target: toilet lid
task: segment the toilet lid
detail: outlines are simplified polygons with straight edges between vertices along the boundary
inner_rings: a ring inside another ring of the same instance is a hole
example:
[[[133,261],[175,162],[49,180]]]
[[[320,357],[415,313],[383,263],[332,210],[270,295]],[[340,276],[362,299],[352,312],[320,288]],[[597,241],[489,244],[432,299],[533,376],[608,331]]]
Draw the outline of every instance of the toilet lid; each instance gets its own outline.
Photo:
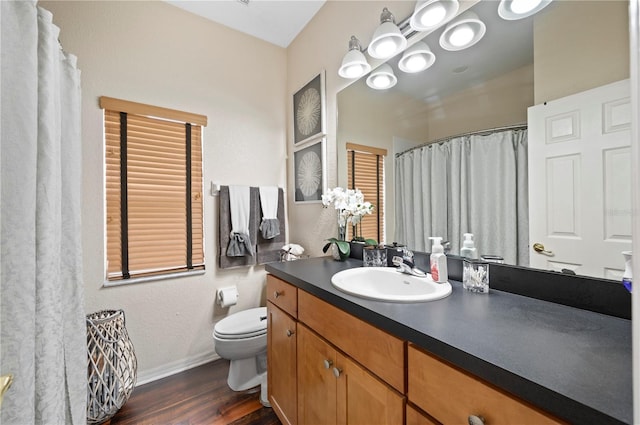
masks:
[[[266,307],[259,307],[235,313],[223,319],[214,326],[214,333],[223,337],[244,336],[248,337],[260,335],[266,333],[267,323],[267,311]]]

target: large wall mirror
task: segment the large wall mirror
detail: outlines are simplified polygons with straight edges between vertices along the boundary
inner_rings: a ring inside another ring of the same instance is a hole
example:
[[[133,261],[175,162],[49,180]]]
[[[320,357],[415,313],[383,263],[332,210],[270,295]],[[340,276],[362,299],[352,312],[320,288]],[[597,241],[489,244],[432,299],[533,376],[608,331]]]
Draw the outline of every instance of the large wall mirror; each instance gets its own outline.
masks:
[[[438,42],[442,28],[429,34],[410,36],[410,42],[415,42],[417,37],[426,41],[436,57],[435,65],[419,74],[406,74],[398,69],[398,57],[388,60],[398,79],[397,86],[386,90],[373,90],[365,84],[366,76],[354,82],[338,93],[337,146],[338,184],[347,187],[347,143],[386,149],[389,153],[384,162],[385,174],[385,242],[407,243],[397,238],[395,223],[397,212],[403,205],[396,205],[395,156],[406,150],[459,135],[518,125],[528,125],[529,138],[533,132],[528,116],[529,108],[629,79],[628,1],[554,1],[536,15],[518,21],[506,21],[497,16],[498,1],[483,0],[470,7],[487,26],[486,35],[479,43],[465,50],[455,52],[442,50]],[[534,241],[528,240],[527,260],[512,263],[544,269],[572,271],[581,274],[618,280],[624,268],[623,250],[631,250],[630,227],[630,199],[606,211],[597,226],[619,227],[612,237],[617,244],[585,249],[584,258],[566,261],[533,251]],[[526,219],[531,220],[542,214],[564,217],[569,208],[578,208],[577,204],[557,202],[547,209],[531,208]],[[603,270],[593,271],[579,265],[589,263],[589,256],[602,255],[605,250],[611,264]],[[560,173],[550,189],[560,186],[572,186],[583,191],[593,190],[593,184],[565,184],[570,174]],[[629,166],[623,154],[611,159],[610,169]],[[542,198],[560,200],[563,195],[549,190]],[[618,189],[622,196],[631,196],[630,180],[626,186]],[[451,254],[458,254],[457,249],[461,245],[462,235],[458,235]],[[617,111],[628,120],[628,108],[622,105]],[[561,120],[554,124],[561,133],[567,129]],[[542,173],[536,168],[536,179],[545,178],[546,169]],[[557,162],[556,170],[566,170],[565,163]],[[619,218],[615,226],[610,224],[612,216]],[[624,118],[606,118],[625,127],[617,121]],[[563,239],[575,239],[568,232]],[[487,187],[486,193],[489,197],[493,188]],[[606,110],[616,110],[617,104]],[[538,202],[529,198],[530,205]],[[628,220],[629,232],[624,229]],[[476,234],[478,240],[484,236]]]

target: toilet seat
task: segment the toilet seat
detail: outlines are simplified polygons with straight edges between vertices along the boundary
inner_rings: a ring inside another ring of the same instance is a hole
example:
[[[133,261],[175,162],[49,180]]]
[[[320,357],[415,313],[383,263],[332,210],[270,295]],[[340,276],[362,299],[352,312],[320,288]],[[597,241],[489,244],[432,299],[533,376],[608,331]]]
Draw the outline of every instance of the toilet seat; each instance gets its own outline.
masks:
[[[257,337],[266,334],[267,322],[267,311],[266,307],[259,307],[235,313],[223,319],[215,325],[213,335],[218,338],[230,340]]]

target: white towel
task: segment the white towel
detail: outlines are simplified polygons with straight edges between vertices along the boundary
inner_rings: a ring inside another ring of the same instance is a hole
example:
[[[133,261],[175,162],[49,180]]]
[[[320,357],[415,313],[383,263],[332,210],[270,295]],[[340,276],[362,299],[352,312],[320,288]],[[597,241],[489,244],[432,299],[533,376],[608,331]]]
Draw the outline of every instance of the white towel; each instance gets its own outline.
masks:
[[[231,224],[230,241],[227,250],[227,256],[239,257],[238,256],[254,255],[254,250],[249,235],[250,205],[250,190],[249,186],[229,186],[229,196],[230,206]]]
[[[262,221],[260,227],[261,233],[264,239],[272,239],[280,234],[280,226],[278,218],[277,220],[278,202],[278,186],[261,186],[259,188],[261,208],[262,208]]]

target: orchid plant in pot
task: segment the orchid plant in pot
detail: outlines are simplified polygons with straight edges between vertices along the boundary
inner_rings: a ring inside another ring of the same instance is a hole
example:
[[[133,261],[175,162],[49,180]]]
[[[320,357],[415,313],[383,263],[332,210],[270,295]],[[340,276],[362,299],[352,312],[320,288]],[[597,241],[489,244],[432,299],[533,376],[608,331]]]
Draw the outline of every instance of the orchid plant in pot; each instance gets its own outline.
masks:
[[[327,190],[327,193],[322,195],[322,206],[326,208],[333,204],[338,213],[338,237],[327,239],[328,243],[323,248],[323,252],[327,252],[331,247],[333,257],[338,260],[344,260],[350,256],[350,245],[346,238],[346,233],[347,225],[352,225],[355,229],[360,222],[365,214],[372,214],[374,207],[370,202],[364,201],[364,196],[359,189],[344,189],[340,187]],[[355,240],[360,240],[367,245],[377,245],[376,241],[372,239],[365,239],[361,237],[354,237]]]

